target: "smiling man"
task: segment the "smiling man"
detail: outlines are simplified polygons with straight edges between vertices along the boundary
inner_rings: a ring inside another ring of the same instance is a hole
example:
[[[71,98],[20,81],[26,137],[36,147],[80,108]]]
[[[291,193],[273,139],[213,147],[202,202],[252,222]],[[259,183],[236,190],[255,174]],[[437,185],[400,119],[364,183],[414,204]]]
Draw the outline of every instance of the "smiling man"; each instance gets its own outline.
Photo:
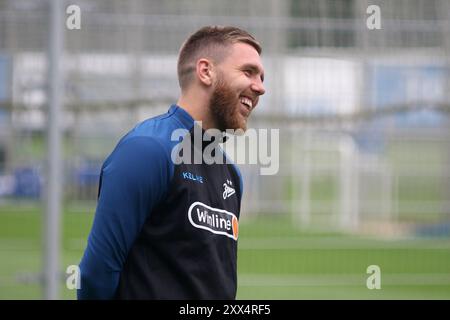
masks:
[[[264,76],[260,55],[261,51],[260,46],[252,37],[242,30],[231,28],[218,29],[210,28],[204,28],[192,36],[185,44],[181,50],[178,65],[178,71],[179,81],[182,93],[178,103],[196,119],[202,120],[204,129],[215,128],[223,131],[227,129],[247,129],[247,119],[251,112],[258,102],[258,97],[266,92],[263,86]]]
[[[197,122],[201,123],[201,132],[210,129],[227,130],[246,130],[248,117],[257,104],[259,96],[266,92],[263,85],[264,73],[260,56],[261,48],[257,41],[246,31],[233,27],[204,27],[189,37],[180,50],[178,65],[178,73],[181,95],[177,103],[171,106],[168,113],[143,121],[122,138],[102,166],[100,179],[97,209],[85,252],[80,264],[81,274],[81,287],[78,291],[78,299],[235,299],[237,284],[236,270],[238,225],[243,187],[240,173],[237,167],[227,161],[211,164],[173,161],[171,157],[179,142],[171,139],[174,130],[184,129],[190,133],[196,132]],[[200,146],[191,142],[192,153],[201,153],[211,141],[204,141]],[[183,138],[191,143],[190,134]]]

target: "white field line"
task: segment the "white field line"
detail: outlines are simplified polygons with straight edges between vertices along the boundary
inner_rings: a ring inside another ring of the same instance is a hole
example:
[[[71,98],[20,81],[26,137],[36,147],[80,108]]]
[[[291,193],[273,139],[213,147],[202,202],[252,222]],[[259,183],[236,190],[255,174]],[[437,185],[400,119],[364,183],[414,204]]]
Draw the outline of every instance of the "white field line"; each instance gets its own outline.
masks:
[[[265,250],[269,249],[274,250],[290,249],[315,250],[342,249],[359,249],[363,250],[370,249],[450,249],[450,240],[417,240],[417,239],[397,241],[379,240],[360,240],[354,239],[352,240],[333,237],[314,239],[303,238],[271,237],[269,238],[245,238],[239,241],[239,250]],[[68,250],[84,250],[87,243],[87,239],[79,238],[73,238],[68,240]]]
[[[268,238],[244,238],[239,241],[239,250],[277,250],[288,249],[317,250],[340,249],[359,249],[363,250],[370,249],[450,249],[450,239],[437,240],[433,239],[427,240],[420,239],[400,240],[379,240],[353,239],[334,237],[318,238],[314,239],[291,237],[272,237]]]
[[[285,275],[263,274],[238,274],[238,285],[242,287],[342,287],[353,286],[366,288],[367,274],[349,274],[305,275]],[[388,286],[450,286],[450,274],[433,274],[428,273],[424,274],[381,274],[381,287]],[[27,284],[35,284],[39,283],[38,278],[39,274],[35,273],[19,274],[14,277],[0,277],[0,287],[5,287],[17,285],[18,283]]]
[[[292,250],[296,249],[307,250],[353,249],[357,250],[378,249],[382,250],[395,249],[440,249],[438,250],[450,249],[450,239],[407,239],[403,240],[361,239],[354,238],[352,239],[336,237],[320,237],[312,239],[308,238],[288,237],[244,238],[242,235],[238,246],[239,250],[280,250],[287,249]],[[40,244],[31,239],[16,238],[10,238],[6,239],[0,239],[0,251],[27,251],[40,249]],[[83,238],[70,238],[67,243],[67,249],[72,250],[85,250],[88,239]]]
[[[239,274],[238,281],[239,286],[248,287],[298,287],[335,286],[361,286],[366,288],[366,280],[369,275],[365,274],[354,274],[314,275],[278,275],[268,274],[264,275],[260,274]],[[398,285],[405,286],[450,286],[450,271],[449,274],[381,274],[381,287]]]

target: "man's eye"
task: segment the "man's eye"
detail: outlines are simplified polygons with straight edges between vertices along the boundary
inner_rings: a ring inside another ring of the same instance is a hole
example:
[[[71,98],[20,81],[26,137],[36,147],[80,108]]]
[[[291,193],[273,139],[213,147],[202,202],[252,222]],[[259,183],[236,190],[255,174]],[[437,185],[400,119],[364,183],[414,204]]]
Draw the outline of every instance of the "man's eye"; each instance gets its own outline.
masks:
[[[244,70],[244,74],[249,77],[250,75],[251,77],[251,71],[247,70]]]

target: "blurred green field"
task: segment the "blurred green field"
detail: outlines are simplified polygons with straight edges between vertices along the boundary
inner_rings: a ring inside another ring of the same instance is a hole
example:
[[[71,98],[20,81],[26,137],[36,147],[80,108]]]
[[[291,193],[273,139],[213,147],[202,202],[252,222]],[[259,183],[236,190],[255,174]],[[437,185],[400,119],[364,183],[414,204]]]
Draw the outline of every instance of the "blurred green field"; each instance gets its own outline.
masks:
[[[385,240],[359,236],[352,236],[328,232],[299,231],[293,226],[287,214],[279,217],[267,216],[241,220],[239,246],[238,269],[238,299],[450,299],[450,238]],[[39,208],[34,205],[22,206],[0,206],[0,299],[42,299],[42,290],[39,284],[39,272],[42,266],[41,235],[42,220]],[[60,293],[62,299],[75,299],[75,292],[65,288],[64,272],[67,266],[79,263],[93,218],[93,207],[66,208],[62,221],[63,225],[61,268],[62,276]],[[381,290],[369,290],[366,286],[367,275],[366,270],[369,265],[378,265],[381,269]]]

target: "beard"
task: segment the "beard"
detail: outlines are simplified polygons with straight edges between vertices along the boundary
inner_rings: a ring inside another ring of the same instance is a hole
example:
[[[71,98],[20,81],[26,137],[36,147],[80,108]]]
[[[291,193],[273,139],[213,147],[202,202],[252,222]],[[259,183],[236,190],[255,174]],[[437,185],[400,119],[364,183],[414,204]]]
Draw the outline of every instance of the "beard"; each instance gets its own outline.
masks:
[[[235,130],[240,129],[246,132],[247,126],[247,122],[240,113],[239,110],[240,106],[239,97],[231,87],[224,81],[222,76],[219,76],[210,100],[209,108],[214,122],[216,123],[218,129],[223,132],[229,129]]]

